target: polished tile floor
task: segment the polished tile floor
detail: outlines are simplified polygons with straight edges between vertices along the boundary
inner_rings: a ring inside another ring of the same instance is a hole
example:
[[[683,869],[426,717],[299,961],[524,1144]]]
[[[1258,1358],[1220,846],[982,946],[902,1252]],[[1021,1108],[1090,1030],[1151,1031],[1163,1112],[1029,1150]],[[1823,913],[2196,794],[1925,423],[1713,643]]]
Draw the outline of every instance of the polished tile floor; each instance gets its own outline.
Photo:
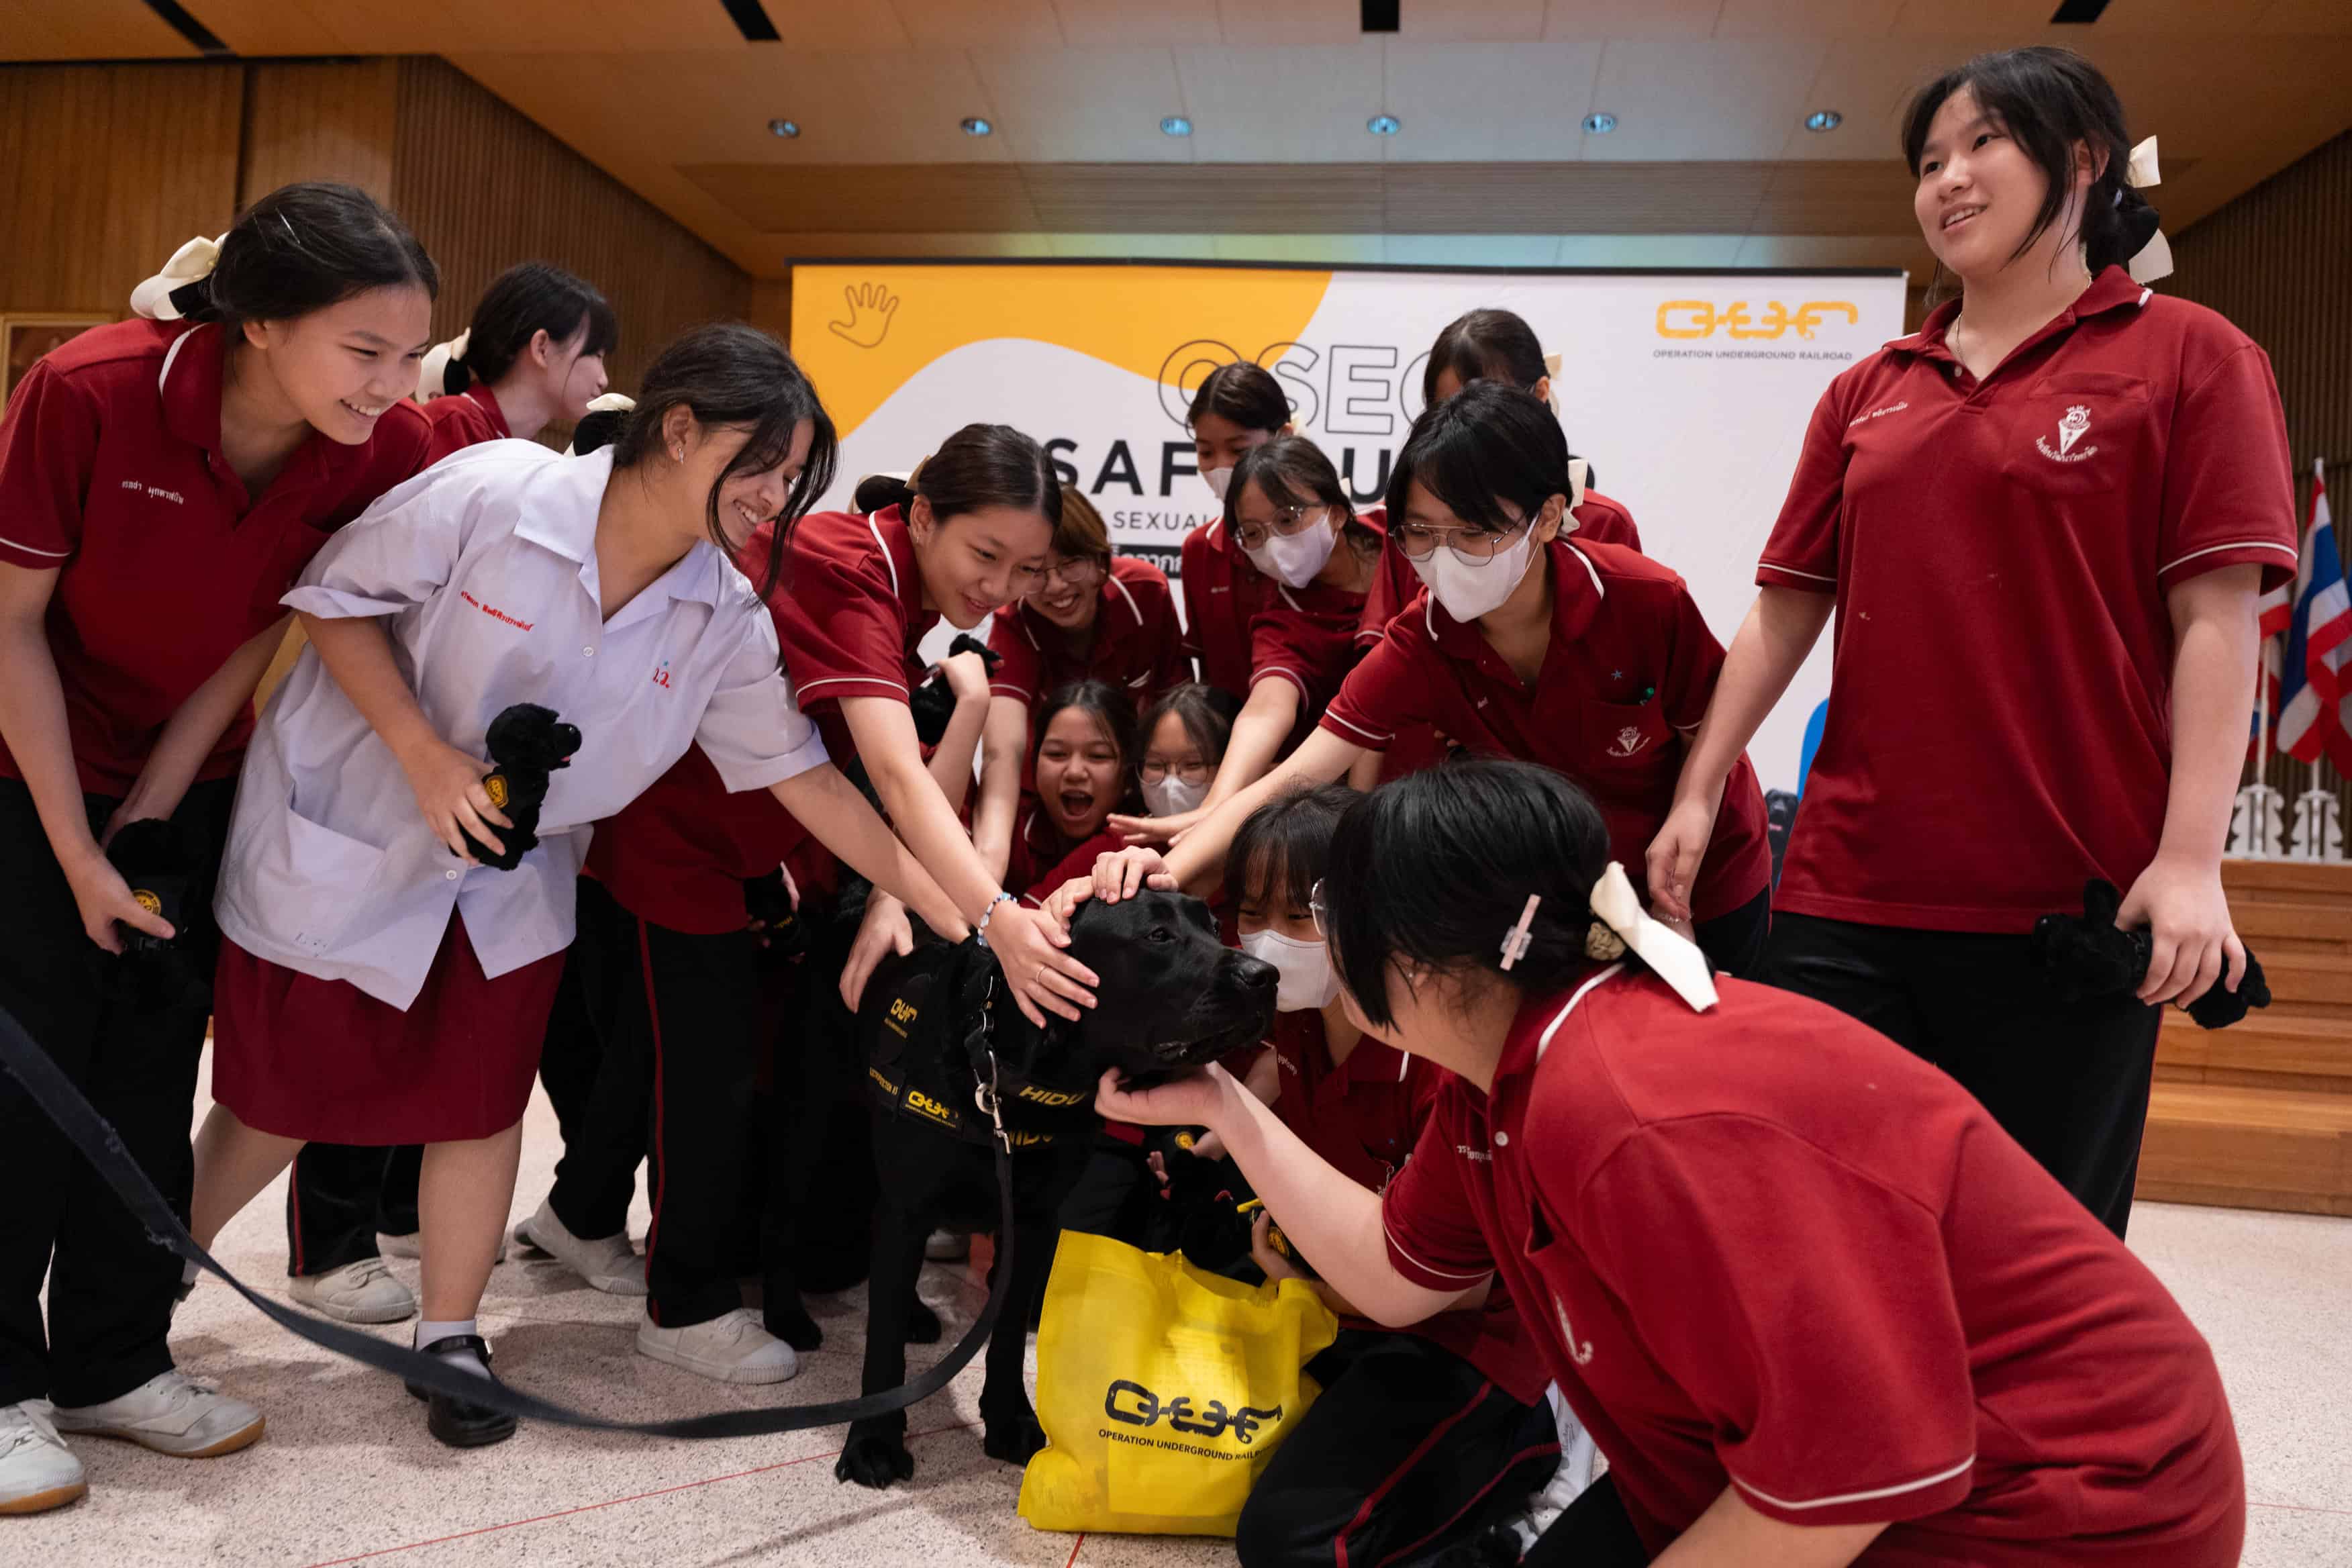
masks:
[[[884,1495],[836,1484],[831,1472],[838,1429],[743,1441],[666,1442],[529,1426],[507,1445],[465,1455],[437,1446],[399,1384],[287,1336],[211,1278],[182,1310],[175,1344],[183,1365],[264,1406],[270,1434],[251,1450],[215,1461],[175,1461],[116,1443],[83,1442],[90,1494],[67,1510],[0,1521],[0,1563],[124,1568],[213,1563],[307,1565],[369,1562],[402,1568],[471,1565],[899,1564],[1132,1568],[1232,1563],[1224,1542],[1039,1534],[1014,1513],[1019,1473],[983,1457],[975,1428],[978,1367],[914,1415],[915,1481]],[[2217,1347],[2250,1471],[2249,1563],[2263,1568],[2352,1563],[2352,1221],[2152,1205],[2138,1211],[2132,1241]],[[639,1418],[766,1404],[776,1391],[730,1390],[635,1354],[635,1303],[591,1292],[555,1265],[514,1260],[497,1269],[483,1316],[506,1376],[577,1406]],[[783,1394],[795,1402],[854,1394],[863,1299],[854,1294],[811,1303],[829,1338]],[[283,1286],[282,1188],[272,1188],[224,1237],[223,1259],[255,1285]],[[534,1102],[516,1205],[526,1215],[544,1194],[556,1150],[552,1116]],[[922,1289],[953,1327],[969,1321],[982,1296],[961,1268],[931,1268]]]

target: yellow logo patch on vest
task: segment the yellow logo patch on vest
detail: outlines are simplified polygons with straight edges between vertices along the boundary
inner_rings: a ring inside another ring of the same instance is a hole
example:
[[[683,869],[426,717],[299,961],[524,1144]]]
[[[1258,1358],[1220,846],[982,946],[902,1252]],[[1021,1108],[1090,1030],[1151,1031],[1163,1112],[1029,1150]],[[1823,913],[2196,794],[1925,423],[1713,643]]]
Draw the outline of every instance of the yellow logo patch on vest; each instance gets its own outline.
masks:
[[[919,1016],[919,1009],[901,998],[896,998],[891,1002],[886,1016],[886,1026],[904,1039],[908,1037],[908,1028]]]
[[[1088,1099],[1084,1093],[1055,1091],[1034,1086],[1025,1086],[1017,1090],[1017,1098],[1043,1106],[1058,1108],[1075,1106]]]

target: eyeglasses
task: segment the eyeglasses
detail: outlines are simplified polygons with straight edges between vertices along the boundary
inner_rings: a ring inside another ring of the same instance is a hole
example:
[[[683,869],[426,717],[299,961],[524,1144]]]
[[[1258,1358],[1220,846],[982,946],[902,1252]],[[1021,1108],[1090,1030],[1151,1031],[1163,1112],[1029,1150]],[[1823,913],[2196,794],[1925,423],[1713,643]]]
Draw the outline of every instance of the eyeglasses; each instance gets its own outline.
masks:
[[[1234,539],[1244,551],[1260,548],[1274,535],[1288,537],[1296,534],[1310,524],[1321,521],[1325,515],[1325,509],[1293,507],[1276,508],[1276,518],[1273,523],[1264,527],[1236,522],[1234,531]]]
[[[1211,778],[1213,771],[1207,763],[1196,760],[1188,760],[1177,763],[1148,759],[1139,767],[1140,777],[1147,782],[1160,782],[1171,773],[1187,784],[1204,784]]]
[[[1328,942],[1330,939],[1327,922],[1328,906],[1325,900],[1325,881],[1318,878],[1312,886],[1308,903],[1309,914],[1318,935]]]
[[[1094,585],[1101,582],[1108,573],[1108,564],[1102,559],[1088,556],[1057,562],[1049,560],[1038,577],[1038,586],[1045,586],[1058,580],[1068,586],[1081,588]]]
[[[1416,561],[1427,559],[1442,542],[1467,566],[1482,566],[1506,549],[1529,528],[1529,520],[1521,519],[1505,530],[1465,527],[1433,528],[1410,522],[1397,523],[1390,531],[1406,558]]]

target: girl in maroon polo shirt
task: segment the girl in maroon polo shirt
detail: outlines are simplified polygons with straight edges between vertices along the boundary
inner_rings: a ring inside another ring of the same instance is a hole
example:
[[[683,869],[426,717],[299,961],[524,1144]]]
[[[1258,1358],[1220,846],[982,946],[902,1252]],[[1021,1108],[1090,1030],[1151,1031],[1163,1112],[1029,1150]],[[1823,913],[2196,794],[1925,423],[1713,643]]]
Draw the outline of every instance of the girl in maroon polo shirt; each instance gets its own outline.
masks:
[[[1395,550],[1426,586],[1348,675],[1313,734],[1275,770],[1223,803],[1157,826],[1181,835],[1165,861],[1181,884],[1196,891],[1216,877],[1231,835],[1248,813],[1285,790],[1348,777],[1412,729],[1433,727],[1459,748],[1542,762],[1584,783],[1601,804],[1624,859],[1640,854],[1670,808],[1679,746],[1702,718],[1724,656],[1678,575],[1630,550],[1561,537],[1569,489],[1565,437],[1551,413],[1527,393],[1477,381],[1421,416],[1397,459],[1390,485]],[[1724,969],[1740,973],[1757,959],[1769,922],[1769,858],[1762,801],[1752,771],[1741,758],[1724,783],[1724,829],[1702,868],[1692,905],[1699,944]],[[1129,854],[1129,879],[1158,863],[1152,850]]]
[[[1199,661],[1201,679],[1238,697],[1247,691],[1252,673],[1250,624],[1273,594],[1273,582],[1249,563],[1232,537],[1228,518],[1218,518],[1192,530],[1181,542],[1180,580],[1186,597],[1186,651]],[[1275,375],[1254,363],[1238,360],[1213,369],[1195,393],[1187,420],[1194,439],[1196,468],[1218,502],[1225,502],[1243,454],[1277,436],[1296,433],[1290,405]]]
[[[2296,550],[2284,416],[2264,353],[2214,312],[2147,289],[2122,265],[2155,230],[2136,186],[2120,102],[2094,66],[2065,50],[2037,47],[1983,57],[1946,74],[1914,100],[1903,132],[1921,230],[1962,293],[1834,382],[1818,405],[1789,495],[1759,567],[1759,597],[1735,641],[1667,821],[1649,850],[1652,888],[1675,910],[1708,843],[1721,779],[1836,612],[1829,714],[1779,886],[1768,977],[1852,1013],[1946,1069],[2118,1235],[2128,1217],[2161,1012],[2221,984],[2234,989],[2245,966],[2219,876],[2253,677],[2256,593],[2291,575]],[[2154,958],[2137,994],[2061,1002],[2033,961],[2026,936],[2041,914],[2080,910],[2092,878],[2127,890],[2117,923],[2150,931]]]
[[[1549,1373],[1611,1468],[1525,1557],[1528,1564],[1919,1568],[2222,1568],[2236,1562],[2244,1530],[2244,1479],[2227,1403],[2209,1347],[2151,1273],[2054,1183],[1948,1078],[1832,1008],[1775,988],[1708,976],[1702,955],[1642,911],[1592,802],[1550,769],[1480,757],[1385,784],[1341,819],[1312,909],[1333,953],[1352,1020],[1448,1070],[1414,1153],[1381,1195],[1349,1177],[1220,1068],[1138,1094],[1103,1079],[1103,1114],[1215,1130],[1299,1253],[1360,1311],[1392,1327],[1422,1322],[1496,1282],[1507,1289]]]
[[[133,299],[149,317],[91,330],[37,363],[10,397],[0,442],[0,857],[10,869],[10,895],[0,902],[0,998],[121,1133],[126,1148],[184,1213],[191,1171],[188,1134],[208,1004],[199,997],[143,1004],[110,967],[124,929],[169,939],[173,927],[137,901],[102,847],[127,822],[170,820],[192,874],[180,909],[191,960],[209,975],[216,936],[207,912],[257,686],[285,631],[278,598],[331,533],[425,462],[425,421],[404,399],[425,346],[437,273],[415,237],[371,197],[349,186],[303,184],[267,195],[215,246],[194,241]],[[28,1184],[0,1239],[0,1511],[71,1501],[84,1483],[55,1429],[120,1436],[180,1457],[225,1453],[261,1436],[261,1415],[174,1372],[165,1336],[181,1272],[10,1083],[0,1084],[0,1137]],[[39,1298],[45,1273],[51,1282],[46,1341]],[[55,1428],[25,1401],[55,1402]]]
[[[420,374],[417,395],[435,428],[436,458],[486,439],[535,439],[549,424],[575,424],[607,384],[604,359],[617,344],[617,321],[612,307],[592,285],[566,270],[535,261],[517,264],[496,279],[479,300],[466,332],[429,352]]]
[[[1038,741],[1032,761],[1034,787],[1020,803],[1004,884],[1035,908],[1042,905],[1040,895],[1076,877],[1089,875],[1096,856],[1118,847],[1122,840],[1106,827],[1113,809],[1132,803],[1137,731],[1134,707],[1122,689],[1103,680],[1067,682],[1049,695],[1039,710]]]
[[[1203,801],[1225,751],[1237,705],[1228,694],[1204,684],[1190,683],[1170,691],[1146,711],[1139,724],[1139,790],[1146,811],[1156,816],[1176,816],[1192,810]]]

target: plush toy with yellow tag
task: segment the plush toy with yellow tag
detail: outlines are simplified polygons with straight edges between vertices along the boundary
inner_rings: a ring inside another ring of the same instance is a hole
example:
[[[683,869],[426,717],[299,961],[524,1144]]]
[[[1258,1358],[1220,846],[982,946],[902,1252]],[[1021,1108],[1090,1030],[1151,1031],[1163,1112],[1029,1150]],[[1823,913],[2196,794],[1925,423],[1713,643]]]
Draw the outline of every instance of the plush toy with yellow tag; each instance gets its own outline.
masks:
[[[499,831],[504,852],[496,854],[467,834],[476,858],[486,866],[512,870],[538,842],[537,826],[552,771],[565,767],[582,743],[581,731],[551,710],[530,703],[514,703],[499,712],[488,726],[485,742],[495,769],[483,781],[491,802],[513,825]]]

